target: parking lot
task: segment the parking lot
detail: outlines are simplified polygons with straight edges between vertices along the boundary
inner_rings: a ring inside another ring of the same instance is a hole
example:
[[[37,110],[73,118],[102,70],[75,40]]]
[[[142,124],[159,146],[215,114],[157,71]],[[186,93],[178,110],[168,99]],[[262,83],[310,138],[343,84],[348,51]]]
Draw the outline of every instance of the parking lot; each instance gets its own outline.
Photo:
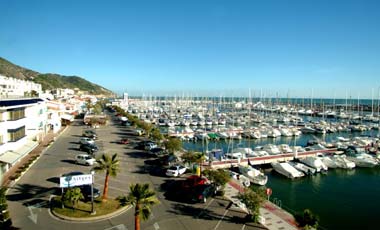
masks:
[[[255,229],[263,229],[257,226],[243,225],[242,220],[245,214],[228,209],[230,201],[217,197],[208,199],[206,203],[189,204],[166,199],[164,195],[166,188],[175,180],[180,180],[189,175],[184,175],[179,178],[173,178],[165,176],[165,171],[160,167],[150,164],[155,158],[144,150],[134,149],[136,143],[144,139],[135,135],[132,128],[120,125],[114,117],[109,124],[96,130],[98,138],[95,142],[100,149],[94,155],[99,156],[103,153],[112,154],[117,153],[120,161],[120,171],[115,178],[110,177],[109,186],[109,199],[115,198],[120,195],[127,195],[130,183],[149,183],[156,193],[161,203],[154,207],[152,216],[148,221],[142,222],[142,229]],[[85,152],[79,151],[79,141],[86,126],[82,125],[80,121],[76,121],[68,128],[28,171],[9,192],[9,205],[14,225],[23,229],[66,229],[69,225],[71,229],[134,229],[134,222],[133,211],[129,210],[123,214],[105,221],[78,223],[74,223],[53,218],[49,213],[47,204],[51,195],[61,193],[58,187],[59,175],[74,171],[80,171],[84,173],[90,173],[92,166],[79,165],[75,163],[75,156]],[[105,173],[97,173],[95,177],[95,186],[102,192]],[[119,141],[123,138],[128,138],[129,144],[120,144]],[[30,218],[39,215],[36,219]]]

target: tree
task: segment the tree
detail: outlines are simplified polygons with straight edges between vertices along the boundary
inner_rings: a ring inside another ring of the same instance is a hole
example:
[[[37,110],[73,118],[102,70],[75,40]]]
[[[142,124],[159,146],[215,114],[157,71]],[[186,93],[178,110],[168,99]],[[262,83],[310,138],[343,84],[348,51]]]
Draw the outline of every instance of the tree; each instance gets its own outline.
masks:
[[[140,230],[140,218],[143,220],[147,220],[149,217],[151,213],[151,207],[154,205],[159,204],[159,202],[156,196],[155,197],[155,192],[149,189],[149,184],[140,184],[136,183],[138,184],[133,184],[130,186],[130,190],[129,194],[125,197],[120,197],[118,198],[122,205],[130,205],[135,206],[135,210],[134,214],[135,218],[135,230]]]
[[[0,229],[8,229],[12,226],[12,222],[10,218],[6,197],[6,189],[5,187],[1,187],[0,190]]]
[[[221,187],[219,186],[224,187],[228,182],[231,178],[230,174],[225,170],[221,169],[216,169],[218,170],[205,170],[203,173],[207,178],[213,182],[216,186]]]
[[[140,121],[139,123],[138,121],[138,126],[144,130],[147,137],[149,137],[153,128],[153,125],[145,122],[144,121]]]
[[[158,128],[153,128],[151,132],[151,138],[156,141],[161,141],[163,138],[163,136]]]
[[[106,154],[102,154],[101,158],[100,158],[96,160],[97,164],[98,165],[93,168],[97,172],[101,172],[105,171],[106,173],[104,187],[102,199],[104,201],[108,200],[107,199],[108,190],[109,176],[116,177],[118,172],[119,172],[119,160],[115,158],[117,158],[117,154],[116,153],[111,157]]]
[[[181,157],[184,161],[185,162],[190,164],[194,164],[195,163],[199,165],[200,169],[200,173],[202,173],[201,164],[204,162],[205,158],[205,154],[200,152],[195,152],[190,151],[183,153]]]
[[[84,197],[82,193],[80,188],[76,187],[72,187],[74,188],[68,188],[63,197],[63,201],[61,202],[65,202],[67,201],[71,203],[74,209],[79,200],[84,199]]]
[[[243,203],[244,203],[247,208],[249,212],[249,217],[248,215],[249,220],[254,222],[258,222],[259,215],[259,211],[262,204],[265,200],[265,191],[262,189],[258,189],[254,191],[250,189],[245,189],[244,193],[238,195],[238,199]]]
[[[295,217],[296,221],[300,224],[299,225],[305,229],[317,229],[319,224],[319,217],[313,214],[311,210],[307,209],[305,209],[302,214],[296,214]]]
[[[170,153],[174,153],[174,152],[182,150],[182,144],[181,140],[180,140],[177,138],[170,138],[164,143],[166,150]]]

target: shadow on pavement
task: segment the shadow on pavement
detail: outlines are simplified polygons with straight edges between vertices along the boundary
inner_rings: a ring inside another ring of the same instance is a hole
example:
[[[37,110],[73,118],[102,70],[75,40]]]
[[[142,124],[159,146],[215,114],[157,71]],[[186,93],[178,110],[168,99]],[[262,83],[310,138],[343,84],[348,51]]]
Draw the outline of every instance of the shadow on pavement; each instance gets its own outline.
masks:
[[[126,153],[125,154],[133,158],[141,158],[139,159],[143,158],[148,159],[146,158],[151,158],[149,154],[143,151],[135,151]]]
[[[8,196],[7,194],[7,199],[11,201],[16,201],[27,200],[33,198],[45,198],[49,196],[49,195],[56,194],[54,195],[60,194],[60,192],[59,188],[55,187],[53,187],[49,188],[31,184],[18,184],[11,188],[12,190]]]
[[[60,178],[58,177],[50,177],[52,178],[48,178],[47,181],[57,184],[61,183],[60,182]]]
[[[68,159],[64,159],[60,161],[62,162],[72,164],[76,164],[76,161],[74,160]]]

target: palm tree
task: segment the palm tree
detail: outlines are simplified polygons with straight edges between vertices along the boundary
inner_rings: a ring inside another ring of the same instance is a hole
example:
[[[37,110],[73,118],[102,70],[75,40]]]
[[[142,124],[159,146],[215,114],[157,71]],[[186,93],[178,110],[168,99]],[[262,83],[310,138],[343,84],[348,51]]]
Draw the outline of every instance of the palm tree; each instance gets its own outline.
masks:
[[[135,206],[135,230],[140,230],[140,218],[143,220],[147,220],[149,217],[151,213],[151,207],[154,205],[159,204],[159,201],[155,195],[155,192],[149,189],[149,184],[137,184],[139,183],[130,185],[130,192],[127,197],[122,197],[118,199],[122,202],[126,204]]]
[[[102,199],[104,201],[108,200],[107,199],[108,190],[109,176],[116,177],[116,176],[119,171],[119,160],[115,159],[117,158],[117,154],[116,153],[111,157],[106,154],[102,154],[101,158],[100,158],[96,160],[97,164],[98,165],[93,168],[96,172],[101,172],[105,171],[106,173],[104,187]]]
[[[63,202],[65,201],[69,201],[72,205],[72,206],[74,209],[79,200],[84,199],[84,197],[82,193],[80,188],[76,187],[72,188],[69,188],[65,193],[63,198],[64,198]]]

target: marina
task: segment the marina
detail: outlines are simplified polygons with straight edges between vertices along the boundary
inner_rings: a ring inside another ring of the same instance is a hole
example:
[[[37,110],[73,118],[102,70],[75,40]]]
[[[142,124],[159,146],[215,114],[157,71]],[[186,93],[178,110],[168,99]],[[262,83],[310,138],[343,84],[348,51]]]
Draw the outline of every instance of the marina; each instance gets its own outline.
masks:
[[[377,209],[372,205],[364,205],[352,197],[357,189],[352,187],[375,179],[380,174],[378,149],[379,145],[378,113],[373,113],[373,120],[364,119],[365,115],[358,119],[334,116],[326,116],[296,115],[294,120],[280,121],[281,113],[275,113],[265,114],[266,112],[249,109],[232,111],[224,113],[220,110],[219,118],[206,115],[200,115],[210,122],[204,124],[186,119],[169,124],[162,122],[157,124],[161,131],[171,136],[182,139],[184,149],[193,151],[204,152],[206,157],[203,167],[234,169],[231,174],[235,179],[240,177],[240,182],[242,187],[259,186],[242,171],[235,168],[253,167],[261,171],[266,178],[265,186],[273,189],[272,202],[293,214],[300,212],[307,208],[312,210],[319,216],[322,229],[366,229],[362,226],[375,226],[372,218]],[[363,185],[363,193],[376,198],[377,190]],[[357,221],[353,218],[345,219],[344,215],[353,217],[357,215],[356,208],[361,208],[360,218],[364,221]],[[177,117],[167,116],[162,107],[156,116],[158,121],[161,117]],[[194,117],[199,122],[199,117],[188,112],[187,118]],[[147,117],[146,113],[137,113],[139,118]],[[339,213],[337,219],[331,217],[332,213]],[[336,191],[346,194],[351,198],[339,195]],[[257,131],[262,131],[263,135],[258,136]]]

